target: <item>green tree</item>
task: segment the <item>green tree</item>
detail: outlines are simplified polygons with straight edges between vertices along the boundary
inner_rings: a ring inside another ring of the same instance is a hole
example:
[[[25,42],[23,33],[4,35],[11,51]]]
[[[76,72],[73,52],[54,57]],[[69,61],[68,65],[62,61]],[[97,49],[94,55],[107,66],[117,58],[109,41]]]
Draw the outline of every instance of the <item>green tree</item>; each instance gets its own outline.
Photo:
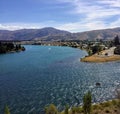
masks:
[[[83,98],[83,106],[84,114],[90,114],[91,113],[92,101],[92,96],[90,91],[86,93]]]
[[[19,51],[19,46],[17,44],[15,47],[16,52],[18,49]]]
[[[120,45],[116,47],[114,51],[114,54],[116,54],[120,55]]]
[[[64,114],[69,114],[69,106],[67,104],[65,108]]]
[[[12,43],[6,43],[7,49],[7,50],[11,50],[14,49],[14,44]]]
[[[120,89],[116,89],[115,93],[116,91],[115,95],[116,93],[116,97],[118,100],[118,106],[120,111]]]
[[[6,104],[5,109],[5,110],[4,114],[10,114],[10,111],[8,106]]]
[[[0,53],[6,53],[7,51],[7,47],[3,45],[1,46],[0,47]]]
[[[90,48],[88,51],[88,55],[91,56],[92,54],[92,50]]]
[[[120,45],[120,41],[118,35],[114,38],[114,44],[115,46]]]
[[[91,48],[92,50],[92,52],[93,54],[98,53],[101,51],[102,51],[102,50],[101,46],[97,45],[96,45]]]
[[[58,111],[55,105],[54,104],[50,104],[49,106],[45,108],[46,114],[58,114]]]

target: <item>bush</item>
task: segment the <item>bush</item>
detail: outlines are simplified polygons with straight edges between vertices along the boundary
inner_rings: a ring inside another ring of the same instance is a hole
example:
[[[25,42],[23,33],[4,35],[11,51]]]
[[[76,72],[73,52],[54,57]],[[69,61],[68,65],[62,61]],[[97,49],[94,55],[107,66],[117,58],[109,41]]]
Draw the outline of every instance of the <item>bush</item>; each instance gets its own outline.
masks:
[[[115,105],[117,105],[117,101],[116,100],[112,100],[112,104]]]
[[[92,109],[95,110],[100,108],[100,106],[96,104],[92,106]]]
[[[84,95],[83,100],[83,106],[84,114],[90,114],[91,113],[92,101],[92,96],[90,91]]]
[[[106,102],[102,104],[104,105],[102,106],[106,107],[110,107],[111,106],[111,102],[109,101]]]
[[[116,54],[120,55],[120,45],[116,47],[114,51],[114,54]]]
[[[106,113],[110,113],[110,112],[107,108],[105,111]]]
[[[49,106],[45,108],[45,110],[46,114],[58,114],[58,111],[55,105],[54,104],[50,104]]]
[[[66,105],[64,114],[69,114],[69,107],[70,106]]]
[[[72,110],[72,114],[79,113],[83,113],[83,108],[81,107],[72,107],[71,112]]]
[[[4,114],[10,114],[10,111],[7,105],[5,106],[5,110]]]

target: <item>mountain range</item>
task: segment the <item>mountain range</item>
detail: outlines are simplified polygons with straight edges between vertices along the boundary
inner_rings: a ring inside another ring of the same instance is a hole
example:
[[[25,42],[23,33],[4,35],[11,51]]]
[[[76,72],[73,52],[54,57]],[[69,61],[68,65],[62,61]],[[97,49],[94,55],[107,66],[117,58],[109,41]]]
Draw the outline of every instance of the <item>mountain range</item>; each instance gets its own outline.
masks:
[[[108,40],[113,39],[116,35],[120,36],[120,27],[111,29],[94,30],[90,31],[83,32],[71,33],[67,31],[60,30],[50,27],[45,27],[47,28],[37,29],[24,29],[12,31],[4,30],[0,30],[0,40],[15,40],[19,41],[26,40],[37,40],[50,41],[67,40],[87,40],[85,39],[92,40],[99,39]]]

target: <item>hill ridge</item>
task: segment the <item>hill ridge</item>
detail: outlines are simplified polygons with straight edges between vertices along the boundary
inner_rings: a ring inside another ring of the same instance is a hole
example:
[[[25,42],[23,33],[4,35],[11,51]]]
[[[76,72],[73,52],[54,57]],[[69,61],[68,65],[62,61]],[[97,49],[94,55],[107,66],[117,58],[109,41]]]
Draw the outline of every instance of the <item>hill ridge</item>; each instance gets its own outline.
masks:
[[[13,31],[5,30],[0,30],[0,40],[21,40],[19,41],[24,40],[43,40],[48,41],[69,40],[86,40],[86,39],[90,40],[101,39],[105,40],[109,40],[113,39],[116,35],[120,36],[120,27],[105,29],[95,30],[80,32],[72,33],[64,30],[60,30],[52,27],[44,27],[46,28],[36,29],[22,29]]]

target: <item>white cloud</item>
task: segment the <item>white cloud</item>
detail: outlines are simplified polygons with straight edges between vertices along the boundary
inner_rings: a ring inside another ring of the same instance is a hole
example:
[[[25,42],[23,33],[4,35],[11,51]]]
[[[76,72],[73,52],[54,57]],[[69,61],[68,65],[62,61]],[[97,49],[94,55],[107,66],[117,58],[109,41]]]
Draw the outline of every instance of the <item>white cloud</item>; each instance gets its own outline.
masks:
[[[19,23],[3,23],[5,24],[0,24],[0,29],[3,30],[12,30],[25,29],[35,29],[43,27],[43,25],[37,24],[33,24]]]
[[[0,24],[0,29],[15,30],[19,29],[30,28],[37,29],[50,26],[52,27],[56,27],[56,28],[73,32],[75,32],[99,29],[111,28],[120,26],[120,0],[56,0],[57,2],[64,3],[68,3],[68,4],[73,6],[73,9],[70,10],[69,13],[74,14],[72,13],[76,14],[72,16],[78,15],[77,16],[79,21],[75,22],[69,22],[65,23],[55,22],[54,20],[46,21],[48,22],[36,23],[27,23],[29,24],[23,23],[10,23]],[[117,17],[115,20],[115,15]],[[81,16],[82,14],[83,16],[83,17]],[[114,19],[112,19],[113,17]],[[108,19],[110,20],[107,20]]]
[[[106,28],[106,25],[99,21],[95,21],[97,22],[86,22],[80,23],[82,22],[69,23],[62,25],[56,28],[58,28],[63,30],[67,30],[73,32],[87,31],[89,30],[100,29]]]
[[[111,6],[112,7],[120,7],[120,0],[100,0],[102,1],[98,1],[98,3],[106,4]]]
[[[75,31],[83,31],[87,30],[98,29],[111,28],[120,26],[120,19],[116,19],[119,18],[120,18],[120,0],[85,0],[87,1],[83,0],[57,0],[60,2],[65,2],[69,3],[74,6],[74,9],[71,10],[71,12],[77,15],[80,15],[81,17],[81,14],[85,16],[84,17],[82,20],[80,16],[80,21],[78,22],[71,23],[67,23],[59,27],[62,29],[62,28],[66,30]],[[112,18],[115,18],[116,15],[118,17],[112,21],[113,20]],[[110,19],[108,20],[106,19]],[[111,22],[110,20],[111,19]]]
[[[67,30],[73,32],[79,32],[83,31],[96,30],[103,29],[112,28],[119,27],[120,23],[120,19],[117,20],[109,24],[105,23],[104,23],[101,21],[87,22],[82,22],[84,23],[79,22],[71,23],[67,23],[57,27],[58,29]]]
[[[70,3],[75,6],[73,10],[72,8],[72,12],[76,13],[77,14],[82,14],[86,16],[86,20],[87,19],[90,17],[92,17],[92,19],[97,19],[101,17],[102,18],[110,16],[119,15],[120,15],[119,9],[120,11],[120,9],[113,7],[115,6],[119,6],[120,8],[120,0],[113,0],[115,1],[111,0],[113,1],[109,0],[97,0],[99,1],[94,0],[90,1],[91,0],[87,1],[89,0],[84,1],[86,0],[66,0],[62,2],[66,2]]]
[[[111,23],[110,24],[111,27],[116,27],[120,26],[120,17],[119,19]]]
[[[11,30],[26,29],[39,29],[44,27],[48,27],[48,24],[50,28],[51,27],[54,27],[58,29],[64,30],[72,32],[77,32],[86,31],[100,29],[110,28],[119,27],[120,23],[120,18],[110,23],[103,23],[103,21],[90,21],[92,20],[86,21],[86,20],[78,22],[66,23],[62,24],[64,23],[59,24],[61,23],[57,23],[53,21],[51,21],[52,23],[52,25],[49,24],[43,23],[42,24],[38,23],[35,24],[31,23],[26,24],[22,23],[10,23],[0,24],[0,29],[3,30]]]

